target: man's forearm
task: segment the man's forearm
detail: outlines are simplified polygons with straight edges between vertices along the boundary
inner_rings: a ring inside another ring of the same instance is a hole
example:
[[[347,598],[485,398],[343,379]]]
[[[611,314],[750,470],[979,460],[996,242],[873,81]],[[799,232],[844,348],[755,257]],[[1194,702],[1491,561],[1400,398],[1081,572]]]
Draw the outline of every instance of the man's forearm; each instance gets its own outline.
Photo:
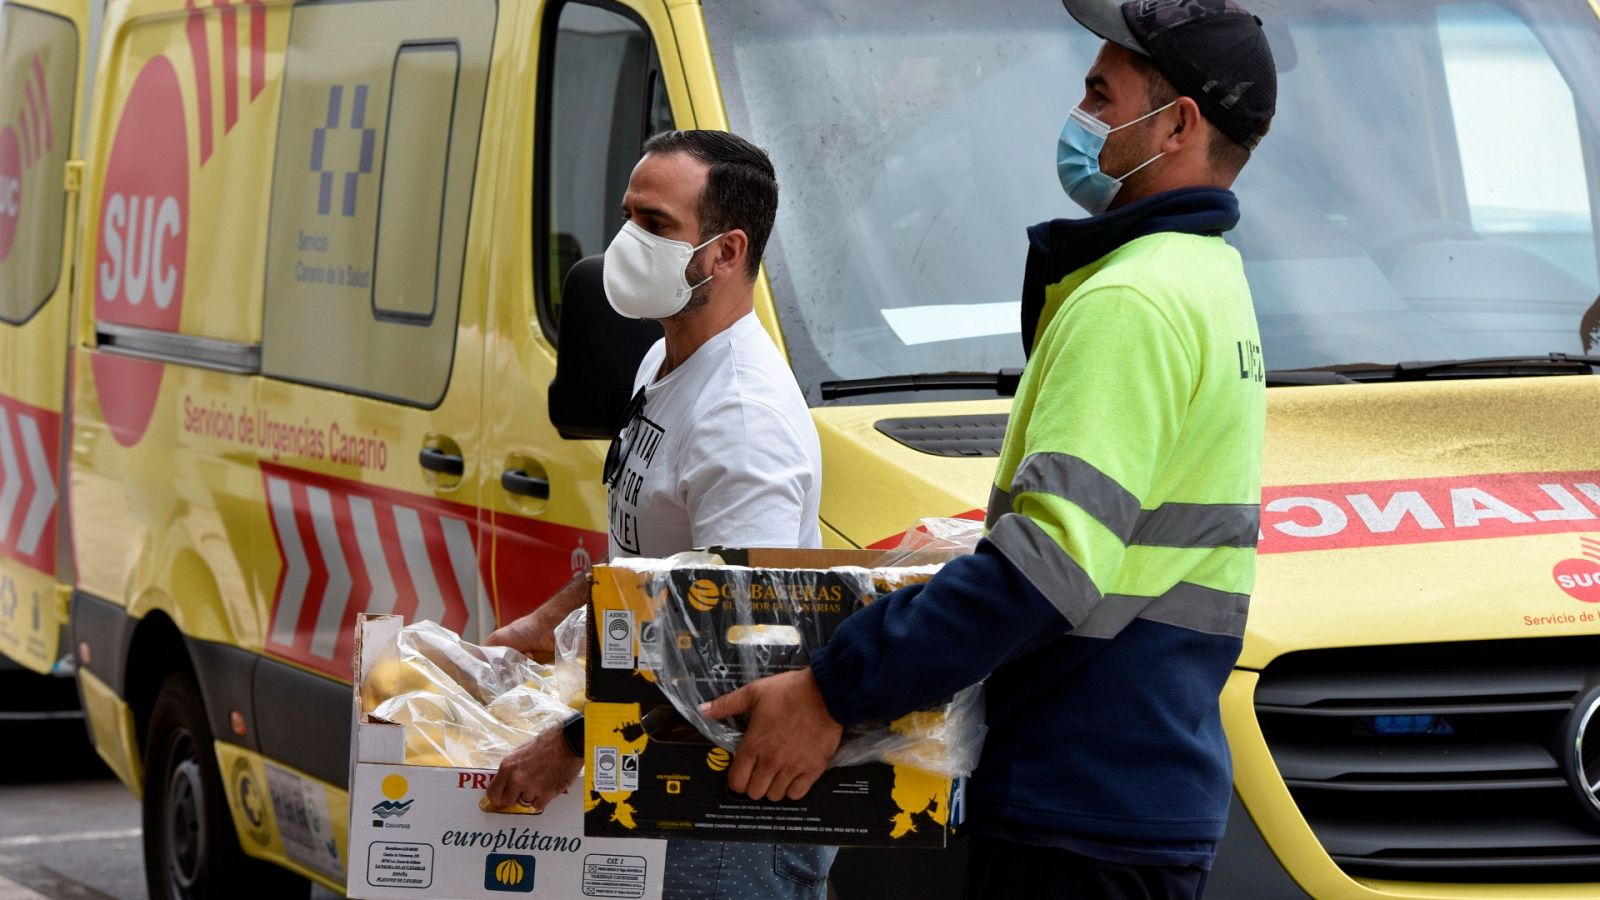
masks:
[[[554,650],[554,630],[570,613],[586,603],[589,595],[590,572],[584,571],[577,574],[532,612],[504,625],[489,636],[487,644],[508,646],[526,653],[548,653]]]
[[[586,603],[589,597],[590,572],[585,570],[575,574],[567,583],[548,599],[540,609],[550,608],[548,615],[554,615],[557,624],[569,614]]]

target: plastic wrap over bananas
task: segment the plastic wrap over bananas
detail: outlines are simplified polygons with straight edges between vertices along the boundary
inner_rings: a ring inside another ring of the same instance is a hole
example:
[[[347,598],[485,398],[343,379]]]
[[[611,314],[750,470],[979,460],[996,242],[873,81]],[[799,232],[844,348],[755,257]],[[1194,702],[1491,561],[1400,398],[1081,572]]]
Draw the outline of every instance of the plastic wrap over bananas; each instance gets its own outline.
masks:
[[[618,560],[612,563],[648,573],[647,589],[658,603],[655,647],[640,647],[640,657],[656,660],[655,681],[677,712],[716,745],[735,752],[746,722],[710,719],[698,711],[701,704],[763,677],[806,667],[812,653],[826,643],[843,619],[889,592],[928,581],[945,561],[972,550],[983,533],[981,523],[958,519],[924,519],[872,568],[786,569],[719,565],[720,559],[705,553],[682,554],[669,560]],[[948,700],[889,722],[865,723],[848,729],[830,766],[845,766],[877,761],[909,766],[947,777],[966,777],[976,766],[985,734],[982,684],[963,689]]]
[[[361,685],[363,712],[406,727],[405,760],[406,764],[486,769],[495,768],[507,753],[548,729],[561,726],[584,702],[584,677],[587,610],[581,607],[560,624],[556,632],[557,654],[553,664],[539,664],[511,648],[473,645],[432,621],[423,621],[404,626],[380,652]]]

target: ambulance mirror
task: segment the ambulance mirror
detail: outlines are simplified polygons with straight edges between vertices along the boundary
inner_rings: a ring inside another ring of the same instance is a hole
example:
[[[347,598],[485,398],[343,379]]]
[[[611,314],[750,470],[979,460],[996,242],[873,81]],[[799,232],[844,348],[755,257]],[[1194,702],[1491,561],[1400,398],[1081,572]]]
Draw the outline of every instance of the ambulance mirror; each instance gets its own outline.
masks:
[[[578,261],[569,272],[563,285],[559,318],[556,376],[550,385],[548,408],[551,422],[564,439],[611,439],[631,398],[634,378],[645,353],[664,333],[656,321],[627,319],[614,311],[605,297],[602,276],[603,256],[597,254]]]

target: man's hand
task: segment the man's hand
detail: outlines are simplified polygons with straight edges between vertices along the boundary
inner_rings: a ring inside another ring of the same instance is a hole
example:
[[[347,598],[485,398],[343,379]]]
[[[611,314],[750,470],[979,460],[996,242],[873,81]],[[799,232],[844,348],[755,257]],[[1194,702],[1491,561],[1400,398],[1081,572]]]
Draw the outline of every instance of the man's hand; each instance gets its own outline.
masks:
[[[701,706],[701,712],[718,720],[749,712],[749,724],[729,771],[729,787],[759,800],[802,799],[824,770],[840,743],[843,728],[831,715],[809,668],[761,679]]]
[[[555,652],[554,630],[572,611],[588,602],[590,577],[588,572],[580,572],[536,610],[494,631],[485,641],[485,645],[509,647],[525,654],[549,656]]]
[[[549,803],[573,784],[582,771],[582,761],[573,755],[567,746],[559,726],[547,730],[505,757],[485,793],[489,803],[498,808],[520,805],[542,811]]]

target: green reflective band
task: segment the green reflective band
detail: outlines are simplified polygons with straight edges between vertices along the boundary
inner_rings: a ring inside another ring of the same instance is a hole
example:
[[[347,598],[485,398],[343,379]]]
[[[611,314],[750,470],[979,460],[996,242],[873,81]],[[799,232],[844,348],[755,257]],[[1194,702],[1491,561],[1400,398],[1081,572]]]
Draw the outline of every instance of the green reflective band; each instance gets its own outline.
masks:
[[[1144,597],[1108,594],[1095,608],[1086,620],[1072,631],[1075,636],[1109,639],[1116,636],[1137,618],[1213,635],[1243,638],[1250,599],[1248,595],[1221,591],[1193,584],[1181,582],[1159,597]]]
[[[1140,512],[1129,543],[1138,545],[1182,548],[1255,547],[1258,539],[1260,518],[1260,504],[1207,504],[1167,503],[1155,509]]]
[[[1075,504],[1104,525],[1125,543],[1130,536],[1140,511],[1139,499],[1117,482],[1089,463],[1075,456],[1053,452],[1041,452],[1028,456],[1018,467],[1011,485],[1011,494],[1038,493],[1054,495]]]
[[[1012,498],[1011,493],[1002,489],[997,486],[993,486],[985,520],[985,527],[991,530],[1001,517],[1013,511]]]
[[[1089,576],[1078,563],[1031,519],[1013,512],[1001,516],[987,538],[1057,609],[1074,629],[1087,618],[1101,598],[1099,591]]]

